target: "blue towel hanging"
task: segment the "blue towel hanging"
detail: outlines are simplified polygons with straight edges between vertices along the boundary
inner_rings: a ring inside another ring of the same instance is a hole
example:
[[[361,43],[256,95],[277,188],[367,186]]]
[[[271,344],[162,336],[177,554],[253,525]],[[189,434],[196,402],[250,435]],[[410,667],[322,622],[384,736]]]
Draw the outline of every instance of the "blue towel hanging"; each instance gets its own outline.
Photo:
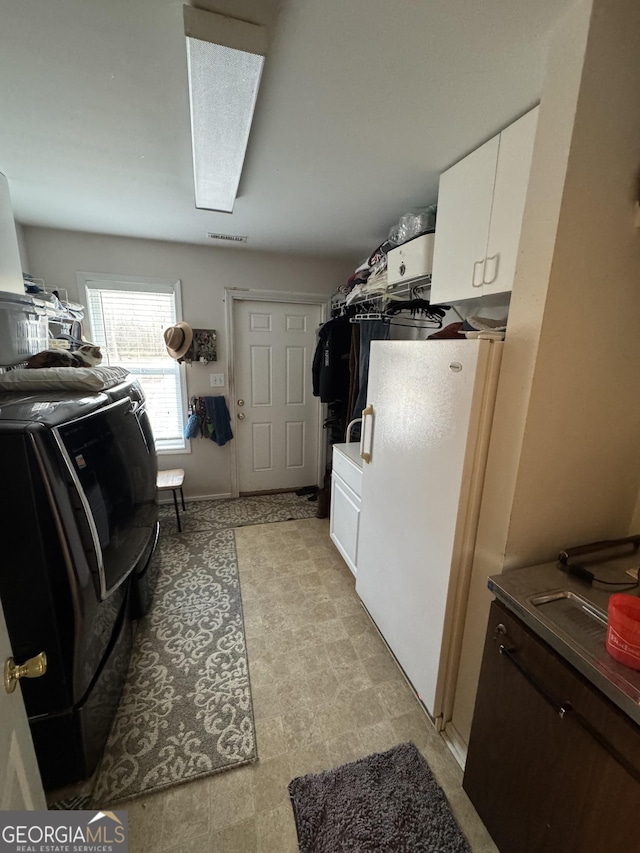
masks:
[[[233,433],[231,427],[230,415],[223,395],[204,398],[207,417],[213,428],[210,438],[219,446],[223,446],[228,441],[233,438]]]

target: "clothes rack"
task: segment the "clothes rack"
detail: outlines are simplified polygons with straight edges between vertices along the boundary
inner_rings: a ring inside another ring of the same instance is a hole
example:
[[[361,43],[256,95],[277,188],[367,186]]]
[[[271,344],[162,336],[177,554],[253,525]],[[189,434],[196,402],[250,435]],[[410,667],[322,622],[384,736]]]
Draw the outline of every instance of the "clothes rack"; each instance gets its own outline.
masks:
[[[429,288],[430,278],[414,282],[405,282],[394,285],[388,285],[383,293],[362,294],[348,305],[344,294],[339,294],[331,299],[331,317],[349,317],[350,323],[359,323],[363,321],[381,321],[386,324],[402,326],[410,328],[442,329],[442,319],[450,306],[431,306],[424,293]],[[396,321],[390,318],[411,310],[412,317],[398,317]]]
[[[408,322],[402,322],[392,319],[387,315],[378,312],[370,313],[357,314],[349,318],[349,322],[355,324],[364,321],[381,321],[387,325],[420,329],[438,329],[442,328],[442,319],[436,319],[430,320],[426,318],[406,318]]]

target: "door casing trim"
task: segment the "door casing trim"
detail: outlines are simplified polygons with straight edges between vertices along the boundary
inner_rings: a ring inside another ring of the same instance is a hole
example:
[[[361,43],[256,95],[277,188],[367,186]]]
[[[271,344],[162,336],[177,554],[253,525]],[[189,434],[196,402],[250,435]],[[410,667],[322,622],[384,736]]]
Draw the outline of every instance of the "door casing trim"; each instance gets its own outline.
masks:
[[[232,288],[225,288],[225,320],[226,336],[228,344],[227,363],[229,398],[229,410],[232,421],[235,425],[236,417],[235,343],[234,328],[234,303],[242,300],[302,304],[317,304],[321,306],[321,324],[326,321],[330,296],[324,294]],[[322,488],[326,463],[326,448],[324,438],[322,403],[318,400],[318,432],[317,485]],[[230,466],[230,486],[231,496],[235,498],[239,497],[239,482],[237,442],[233,440],[230,444],[231,453]]]

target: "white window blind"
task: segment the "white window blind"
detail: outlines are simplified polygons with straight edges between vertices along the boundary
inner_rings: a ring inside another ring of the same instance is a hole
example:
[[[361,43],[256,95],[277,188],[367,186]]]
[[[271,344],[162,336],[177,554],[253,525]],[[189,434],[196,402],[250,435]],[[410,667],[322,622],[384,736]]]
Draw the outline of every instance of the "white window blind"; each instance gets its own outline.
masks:
[[[87,281],[85,285],[93,342],[101,347],[105,364],[123,366],[138,379],[144,391],[157,450],[161,451],[185,449],[186,444],[183,434],[184,417],[180,365],[166,353],[163,331],[177,322],[176,297],[175,289],[171,285],[102,281]]]

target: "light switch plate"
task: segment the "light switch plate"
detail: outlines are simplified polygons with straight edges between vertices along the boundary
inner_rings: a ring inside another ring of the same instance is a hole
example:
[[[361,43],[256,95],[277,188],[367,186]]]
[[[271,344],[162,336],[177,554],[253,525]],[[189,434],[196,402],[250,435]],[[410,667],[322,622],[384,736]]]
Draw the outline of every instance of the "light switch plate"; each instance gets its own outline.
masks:
[[[224,378],[224,374],[220,373],[210,374],[210,381],[211,387],[221,387],[225,385]]]

